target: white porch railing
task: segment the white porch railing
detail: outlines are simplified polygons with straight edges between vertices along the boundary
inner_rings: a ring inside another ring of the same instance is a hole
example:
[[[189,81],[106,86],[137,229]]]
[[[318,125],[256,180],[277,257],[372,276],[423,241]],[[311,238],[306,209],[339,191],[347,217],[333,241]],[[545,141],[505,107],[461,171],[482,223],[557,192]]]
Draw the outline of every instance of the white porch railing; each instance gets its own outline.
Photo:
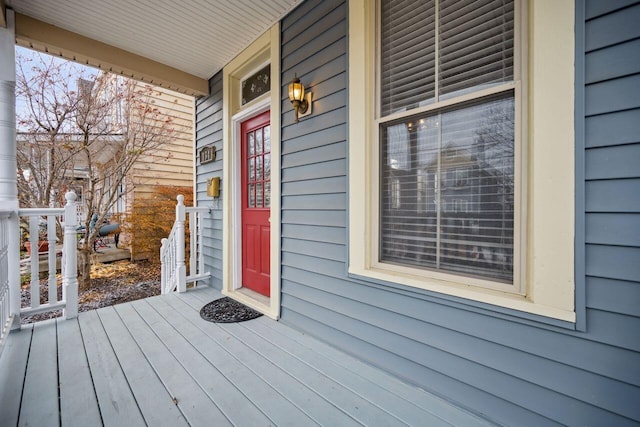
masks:
[[[65,195],[66,203],[65,208],[39,209],[0,210],[0,355],[6,341],[9,330],[20,326],[20,315],[28,315],[61,309],[66,319],[77,317],[78,311],[77,250],[77,222],[75,201],[76,193],[70,192]],[[32,250],[27,261],[30,265],[30,288],[31,298],[29,307],[21,308],[20,237],[20,217],[27,217],[29,225],[29,242]],[[46,303],[40,304],[40,257],[39,248],[41,235],[46,237],[48,248],[46,252],[48,267],[48,297]],[[58,300],[56,271],[57,267],[56,236],[56,217],[62,217],[64,232],[61,263],[62,271],[62,298]]]
[[[203,215],[210,212],[209,208],[184,206],[184,196],[180,195],[177,197],[176,218],[169,237],[163,239],[160,251],[161,269],[161,290],[163,294],[175,291],[185,292],[188,283],[193,283],[210,277],[210,273],[205,271],[203,251]],[[185,228],[186,214],[189,214],[189,243],[190,247],[189,270],[187,273],[185,252],[186,248],[185,237]]]
[[[17,237],[16,233],[10,231],[17,229],[17,224],[16,217],[12,211],[3,209],[0,213],[0,355],[1,353],[14,319],[12,307],[13,303],[12,298],[10,271],[10,267],[11,237]]]
[[[43,209],[37,208],[19,209],[19,216],[28,218],[29,226],[29,240],[31,251],[27,259],[30,265],[30,307],[20,308],[20,314],[27,315],[63,309],[65,318],[72,318],[77,316],[78,308],[77,253],[77,212],[75,203],[76,197],[75,193],[70,192],[65,195],[67,202],[64,208],[49,208]],[[62,275],[62,298],[58,300],[57,283],[57,262],[58,250],[56,232],[56,217],[61,217],[64,233],[60,264]],[[41,255],[46,255],[48,277],[47,284],[48,290],[47,303],[41,303],[40,266]],[[46,251],[39,252],[41,244],[40,236],[45,235],[42,230],[46,226]]]

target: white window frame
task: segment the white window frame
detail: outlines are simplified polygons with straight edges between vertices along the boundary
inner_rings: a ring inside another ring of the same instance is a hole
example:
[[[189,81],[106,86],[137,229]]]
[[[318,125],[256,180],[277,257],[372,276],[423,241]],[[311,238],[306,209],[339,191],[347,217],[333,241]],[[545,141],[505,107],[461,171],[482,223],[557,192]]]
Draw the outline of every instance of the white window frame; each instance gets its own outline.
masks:
[[[515,47],[520,46],[522,62],[514,57],[514,76],[520,76],[519,80],[490,88],[472,95],[476,97],[497,93],[512,87],[516,94],[516,147],[523,147],[515,156],[516,199],[514,247],[514,287],[480,279],[469,279],[457,275],[388,264],[378,261],[379,146],[377,113],[379,88],[376,76],[376,0],[351,0],[349,6],[349,172],[349,273],[356,276],[395,283],[487,303],[575,323],[573,238],[574,228],[574,139],[573,114],[574,3],[570,0],[563,0],[546,4],[516,0],[516,18],[520,23],[520,32],[516,31]],[[461,96],[410,111],[411,115],[432,111],[461,101]],[[402,118],[401,113],[384,119]]]

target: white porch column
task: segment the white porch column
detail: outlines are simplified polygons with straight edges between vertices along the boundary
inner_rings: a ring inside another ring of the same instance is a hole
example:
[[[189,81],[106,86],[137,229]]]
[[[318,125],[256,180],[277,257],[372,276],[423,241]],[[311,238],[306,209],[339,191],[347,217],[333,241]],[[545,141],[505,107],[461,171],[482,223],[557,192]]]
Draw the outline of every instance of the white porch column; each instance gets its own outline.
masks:
[[[14,14],[12,10],[7,9],[7,28],[0,28],[0,201],[3,205],[18,208],[16,171],[17,167],[16,158],[15,84],[16,80],[15,55],[15,33]]]
[[[10,311],[14,318],[12,328],[20,328],[20,283],[19,260],[19,220],[18,215],[16,145],[15,94],[15,28],[14,11],[6,9],[7,28],[0,27],[0,204],[14,211],[10,219],[11,223],[9,231],[8,251],[10,302]]]

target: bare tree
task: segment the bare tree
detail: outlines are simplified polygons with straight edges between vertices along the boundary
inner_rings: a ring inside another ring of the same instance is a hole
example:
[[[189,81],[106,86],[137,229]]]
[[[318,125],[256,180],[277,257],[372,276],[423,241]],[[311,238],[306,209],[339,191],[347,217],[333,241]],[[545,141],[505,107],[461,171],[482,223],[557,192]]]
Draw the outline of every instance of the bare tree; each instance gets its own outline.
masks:
[[[77,70],[67,67],[53,60],[42,57],[36,60],[21,56],[17,62],[16,94],[20,104],[17,110],[18,145],[17,155],[18,173],[18,186],[21,205],[27,207],[52,207],[59,203],[57,192],[66,187],[66,182],[73,178],[73,159],[79,150],[73,143],[72,127],[78,104],[77,93],[70,86],[69,82],[77,76]]]
[[[85,234],[79,249],[80,288],[90,288],[90,262],[95,240],[109,213],[120,198],[125,197],[123,190],[132,191],[135,184],[128,176],[141,156],[151,153],[168,141],[174,131],[171,118],[154,105],[152,87],[124,78],[101,72],[91,73],[80,71],[72,65],[61,64],[53,60],[30,61],[19,54],[17,72],[17,95],[24,108],[19,108],[18,126],[19,130],[18,173],[20,199],[23,206],[44,207],[63,204],[62,198],[67,189],[82,187],[83,216],[80,220],[80,228]]]

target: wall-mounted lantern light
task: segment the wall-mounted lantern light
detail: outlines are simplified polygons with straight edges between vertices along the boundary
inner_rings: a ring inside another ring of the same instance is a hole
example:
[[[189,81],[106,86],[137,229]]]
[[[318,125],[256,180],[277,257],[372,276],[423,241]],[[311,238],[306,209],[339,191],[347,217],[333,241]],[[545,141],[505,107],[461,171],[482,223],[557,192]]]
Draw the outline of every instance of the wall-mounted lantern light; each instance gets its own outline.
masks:
[[[297,124],[300,118],[311,114],[312,106],[312,92],[305,94],[305,87],[295,75],[294,78],[288,87],[289,98],[294,107],[295,113],[295,120]]]

